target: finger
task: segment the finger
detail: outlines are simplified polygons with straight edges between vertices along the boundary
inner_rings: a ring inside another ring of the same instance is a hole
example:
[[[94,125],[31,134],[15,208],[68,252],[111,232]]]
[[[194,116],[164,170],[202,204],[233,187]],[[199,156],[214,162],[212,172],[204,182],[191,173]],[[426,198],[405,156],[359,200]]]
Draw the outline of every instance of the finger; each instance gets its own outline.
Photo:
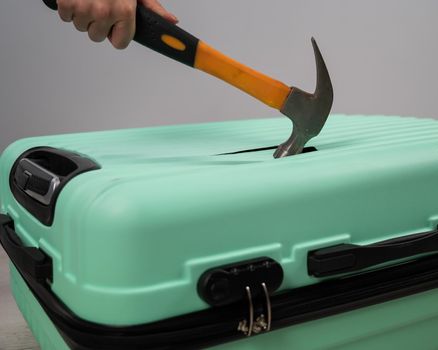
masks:
[[[108,37],[109,40],[114,47],[118,49],[125,49],[129,44],[132,39],[133,39],[135,31],[135,21],[131,20],[132,21],[121,21],[114,24]]]
[[[58,13],[62,21],[63,20],[65,22],[70,22],[72,21],[73,13],[73,8],[70,1],[58,1]]]
[[[91,3],[89,2],[80,2],[74,7],[73,16],[73,21],[74,25],[78,31],[85,32],[88,30],[89,23],[90,24],[93,20],[93,19],[91,11]]]
[[[178,18],[163,7],[158,0],[140,0],[140,3],[144,5],[144,6],[160,15],[164,18],[170,22],[174,24],[178,23]]]
[[[74,14],[73,17],[73,21],[75,28],[79,31],[83,32],[87,32],[88,30],[88,28],[92,21],[92,18],[89,16],[83,16]]]
[[[89,26],[88,27],[88,35],[91,40],[95,42],[101,42],[106,38],[107,38],[109,34],[111,29],[112,23],[107,21],[105,22],[98,22],[94,21],[96,22],[91,22]]]

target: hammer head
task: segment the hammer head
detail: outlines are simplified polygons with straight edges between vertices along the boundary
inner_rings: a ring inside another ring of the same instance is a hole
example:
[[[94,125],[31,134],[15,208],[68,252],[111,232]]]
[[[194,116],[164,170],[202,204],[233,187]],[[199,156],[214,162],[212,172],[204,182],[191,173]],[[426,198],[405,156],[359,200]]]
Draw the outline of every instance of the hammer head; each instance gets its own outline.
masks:
[[[322,56],[314,38],[311,38],[315,56],[317,71],[317,82],[315,91],[312,95],[297,88],[293,87],[280,112],[290,118],[293,124],[293,131],[289,139],[278,147],[274,154],[274,158],[279,158],[300,153],[309,140],[319,134],[325,123],[329,115],[333,101],[333,90],[331,80]]]

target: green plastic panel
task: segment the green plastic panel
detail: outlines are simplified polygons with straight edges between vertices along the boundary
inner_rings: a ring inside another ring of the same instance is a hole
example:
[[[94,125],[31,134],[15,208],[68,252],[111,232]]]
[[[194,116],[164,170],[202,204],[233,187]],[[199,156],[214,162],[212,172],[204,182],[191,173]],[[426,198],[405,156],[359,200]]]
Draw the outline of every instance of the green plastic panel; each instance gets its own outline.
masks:
[[[199,275],[211,267],[266,255],[281,262],[286,275],[281,290],[315,283],[319,280],[307,276],[306,257],[307,251],[344,242],[365,244],[413,233],[428,231],[436,227],[438,220],[438,121],[423,119],[376,116],[371,117],[332,115],[320,136],[310,142],[318,151],[281,159],[272,159],[273,150],[225,155],[220,154],[248,149],[273,146],[285,140],[289,135],[291,126],[287,119],[263,119],[52,136],[26,139],[12,144],[0,157],[0,189],[1,211],[14,219],[17,231],[26,244],[40,247],[54,259],[53,291],[78,316],[91,321],[111,325],[129,325],[149,322],[208,308],[195,292]],[[15,201],[9,190],[8,177],[13,163],[22,152],[35,146],[52,146],[80,153],[98,162],[102,169],[80,175],[67,184],[59,196],[53,226],[43,226]]]
[[[45,312],[24,281],[21,276],[12,263],[10,263],[10,284],[12,292],[18,306],[35,338],[40,346],[41,350],[68,350],[69,348]]]

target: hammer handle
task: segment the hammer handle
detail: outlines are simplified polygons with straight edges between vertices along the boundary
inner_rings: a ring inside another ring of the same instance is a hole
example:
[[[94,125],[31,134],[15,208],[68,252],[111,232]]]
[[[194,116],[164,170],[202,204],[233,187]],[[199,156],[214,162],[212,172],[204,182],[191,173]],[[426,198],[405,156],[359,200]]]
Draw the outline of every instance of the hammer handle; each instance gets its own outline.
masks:
[[[291,88],[280,82],[250,68],[230,58],[209,46],[184,30],[166,20],[159,15],[139,4],[136,13],[136,29],[134,40],[139,43],[170,58],[203,71],[220,79],[236,87],[272,107],[280,110],[291,91]],[[57,10],[56,0],[42,0],[52,10]]]

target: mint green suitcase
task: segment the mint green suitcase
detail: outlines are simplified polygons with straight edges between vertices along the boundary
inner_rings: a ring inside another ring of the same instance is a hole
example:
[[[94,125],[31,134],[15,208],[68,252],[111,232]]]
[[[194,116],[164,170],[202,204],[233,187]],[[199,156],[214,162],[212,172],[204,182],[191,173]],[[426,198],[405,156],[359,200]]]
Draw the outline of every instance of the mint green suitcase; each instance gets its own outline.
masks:
[[[331,116],[323,132],[309,144],[304,154],[280,159],[271,157],[276,145],[288,136],[290,125],[286,119],[253,120],[41,137],[19,140],[7,148],[0,158],[0,241],[11,259],[11,286],[18,304],[42,349],[195,349],[215,346],[219,349],[438,349],[438,231],[438,121],[424,119],[372,116]]]

